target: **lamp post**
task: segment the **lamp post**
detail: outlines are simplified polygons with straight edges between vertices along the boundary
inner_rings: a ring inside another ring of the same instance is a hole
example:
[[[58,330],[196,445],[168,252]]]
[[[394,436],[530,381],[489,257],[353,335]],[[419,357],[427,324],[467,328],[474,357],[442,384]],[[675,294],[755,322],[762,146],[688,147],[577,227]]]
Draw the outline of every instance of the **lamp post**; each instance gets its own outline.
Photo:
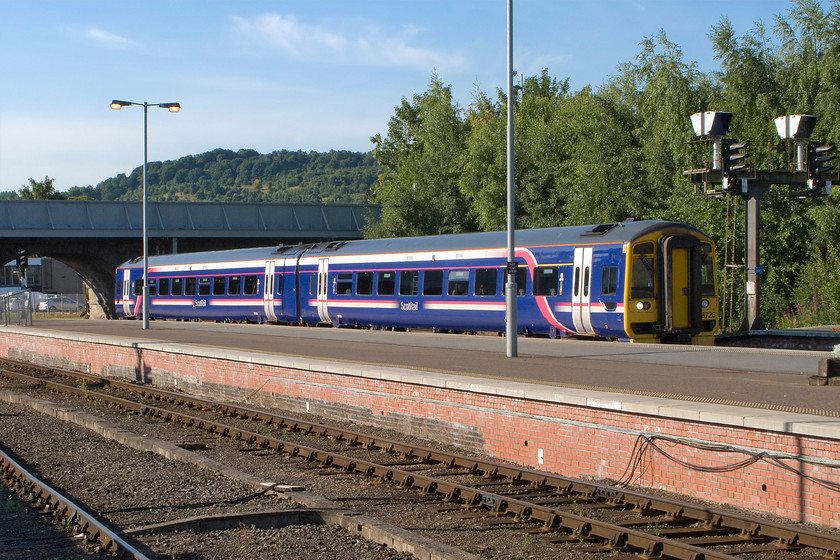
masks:
[[[148,272],[148,247],[146,169],[148,157],[148,107],[155,106],[167,109],[171,112],[176,113],[180,111],[180,103],[143,103],[118,100],[112,100],[110,104],[111,109],[116,110],[132,105],[143,106],[144,114],[144,155],[142,173],[142,226],[143,248],[143,267],[142,300],[143,329],[149,329],[149,301]]]
[[[514,173],[514,128],[513,117],[514,93],[513,80],[515,73],[513,69],[513,0],[508,0],[507,7],[507,151],[507,263],[505,291],[506,295],[506,357],[518,357],[518,344],[517,337],[518,331],[515,250]]]

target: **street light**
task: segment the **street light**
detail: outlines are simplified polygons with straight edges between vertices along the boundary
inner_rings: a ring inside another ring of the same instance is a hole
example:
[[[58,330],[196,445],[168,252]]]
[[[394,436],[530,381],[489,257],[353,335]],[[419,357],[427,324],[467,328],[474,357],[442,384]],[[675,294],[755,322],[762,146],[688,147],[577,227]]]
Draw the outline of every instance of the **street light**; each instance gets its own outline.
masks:
[[[518,340],[517,297],[515,247],[515,233],[514,152],[514,94],[513,79],[516,74],[513,70],[513,0],[508,0],[507,5],[507,132],[506,136],[507,146],[506,152],[507,156],[507,264],[505,289],[506,357],[518,357]]]
[[[147,278],[148,278],[148,244],[147,221],[147,200],[146,177],[146,169],[148,157],[148,107],[155,106],[167,109],[171,112],[176,113],[180,111],[180,103],[153,103],[143,102],[143,103],[118,100],[111,100],[110,107],[114,110],[120,110],[121,108],[133,105],[143,106],[144,112],[144,154],[142,174],[142,226],[143,248],[143,270],[142,299],[143,329],[149,329],[149,290]]]

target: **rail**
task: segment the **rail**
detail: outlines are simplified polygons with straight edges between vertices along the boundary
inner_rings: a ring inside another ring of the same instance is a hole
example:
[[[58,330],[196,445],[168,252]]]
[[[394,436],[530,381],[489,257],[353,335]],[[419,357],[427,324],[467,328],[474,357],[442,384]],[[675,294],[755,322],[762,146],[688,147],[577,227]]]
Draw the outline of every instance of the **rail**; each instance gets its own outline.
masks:
[[[72,379],[82,387],[6,370],[10,362],[4,360],[2,374],[80,396],[104,401],[156,418],[178,423],[287,455],[305,458],[326,467],[375,477],[405,487],[416,488],[429,495],[437,495],[453,506],[452,510],[533,522],[541,525],[535,531],[561,542],[597,543],[593,549],[600,552],[624,550],[650,557],[684,559],[733,559],[746,552],[784,552],[805,548],[818,550],[826,558],[840,558],[840,536],[767,521],[738,514],[508,465],[412,445],[233,405],[90,375],[23,364],[28,370]],[[226,415],[239,421],[260,421],[279,430],[315,435],[364,451],[387,452],[400,458],[388,464],[316,448],[295,441],[283,440],[213,420],[149,405],[150,398]],[[143,403],[91,390],[103,384],[136,394]],[[606,521],[583,515],[574,508],[581,508],[587,511],[613,512],[624,515],[623,519]],[[744,550],[730,554],[714,548],[728,546],[740,547]],[[453,477],[463,477],[467,483],[452,482]],[[433,474],[420,474],[421,469]]]
[[[7,454],[0,450],[0,472],[4,481],[9,487],[22,489],[30,502],[44,510],[52,510],[55,515],[60,516],[66,520],[66,524],[75,528],[85,534],[87,541],[99,542],[100,550],[115,554],[119,560],[133,558],[137,560],[150,560],[147,556],[136,549],[75,503],[27,471]]]

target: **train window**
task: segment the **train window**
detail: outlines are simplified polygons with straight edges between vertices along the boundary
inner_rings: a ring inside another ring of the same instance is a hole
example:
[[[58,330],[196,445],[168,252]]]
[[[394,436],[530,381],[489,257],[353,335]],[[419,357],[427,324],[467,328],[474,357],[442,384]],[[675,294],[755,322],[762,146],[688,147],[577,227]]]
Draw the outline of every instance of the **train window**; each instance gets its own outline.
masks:
[[[158,280],[158,295],[163,296],[168,296],[169,292],[170,280],[167,278],[162,278]]]
[[[356,295],[373,295],[373,280],[374,276],[373,272],[357,272],[356,289]]]
[[[617,295],[617,290],[618,268],[614,266],[603,267],[602,272],[601,295]]]
[[[244,292],[243,290],[244,295],[254,295],[258,294],[259,290],[259,275],[247,275],[242,278],[244,278],[244,284],[243,282]]]
[[[309,273],[310,284],[309,282],[310,292],[309,290],[310,295],[314,295],[315,294],[316,286],[316,273],[311,273],[310,275]]]
[[[517,287],[517,296],[524,296],[526,293],[526,289],[528,274],[528,267],[520,265],[517,269],[515,276],[515,280]]]
[[[558,295],[558,267],[544,267],[536,267],[534,272],[533,295],[540,296],[554,296]]]
[[[184,295],[191,296],[196,295],[196,277],[188,277],[184,279]]]
[[[402,271],[400,274],[399,295],[406,296],[414,296],[418,295],[419,285],[419,271]]]
[[[379,271],[377,275],[377,295],[394,295],[396,284],[396,273],[393,271]]]
[[[140,279],[135,280],[134,285],[134,296],[141,296],[142,294],[142,278]]]
[[[635,246],[633,251],[634,255],[632,262],[630,297],[635,299],[644,298],[651,298],[655,297],[654,283],[655,277],[654,254],[654,246],[652,242],[647,242]]]
[[[589,297],[590,277],[590,268],[585,266],[584,270],[583,291],[583,297]]]
[[[241,276],[236,275],[229,277],[228,281],[227,294],[230,295],[240,295],[241,291]]]
[[[452,270],[448,272],[447,295],[453,296],[468,295],[469,291],[469,270]]]
[[[213,295],[225,295],[225,276],[217,276],[213,278]]]
[[[183,278],[173,278],[171,281],[171,295],[178,296],[182,295],[183,282]]]
[[[481,296],[493,296],[497,295],[498,275],[498,269],[494,268],[486,268],[484,269],[477,269],[475,273],[475,278],[474,295]]]
[[[198,296],[205,296],[210,295],[211,283],[211,278],[207,277],[203,277],[198,279]]]
[[[706,243],[701,243],[701,291],[703,296],[715,296],[715,273],[711,245]]]
[[[575,297],[579,296],[580,290],[580,267],[576,266],[574,270],[574,282],[573,287],[574,287],[573,291]]]
[[[443,279],[443,270],[426,270],[423,275],[423,295],[442,295]]]
[[[649,254],[649,255],[654,253],[654,247],[652,242],[648,242],[646,243],[642,243],[635,246],[634,250],[634,254]]]
[[[156,296],[157,294],[157,281],[154,279],[149,279],[149,296]]]
[[[353,277],[352,273],[338,273],[335,286],[335,294],[342,295],[352,295],[352,281]]]

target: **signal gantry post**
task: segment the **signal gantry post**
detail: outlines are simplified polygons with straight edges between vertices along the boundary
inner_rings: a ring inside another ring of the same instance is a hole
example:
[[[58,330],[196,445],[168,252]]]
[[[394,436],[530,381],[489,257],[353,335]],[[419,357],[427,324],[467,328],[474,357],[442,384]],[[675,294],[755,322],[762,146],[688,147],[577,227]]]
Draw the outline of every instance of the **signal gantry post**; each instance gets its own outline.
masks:
[[[745,301],[744,319],[739,327],[740,331],[760,330],[765,328],[760,315],[761,278],[764,272],[760,259],[760,202],[772,185],[785,185],[800,190],[791,192],[791,197],[803,199],[831,194],[832,181],[840,182],[840,172],[828,164],[835,156],[835,146],[808,142],[817,117],[809,115],[791,115],[774,119],[780,138],[797,140],[797,167],[795,171],[781,170],[754,170],[746,163],[748,143],[725,137],[732,113],[710,111],[691,115],[695,133],[712,146],[712,159],[703,168],[683,171],[695,188],[695,194],[699,196],[739,196],[745,200]],[[702,193],[696,188],[702,183]]]

